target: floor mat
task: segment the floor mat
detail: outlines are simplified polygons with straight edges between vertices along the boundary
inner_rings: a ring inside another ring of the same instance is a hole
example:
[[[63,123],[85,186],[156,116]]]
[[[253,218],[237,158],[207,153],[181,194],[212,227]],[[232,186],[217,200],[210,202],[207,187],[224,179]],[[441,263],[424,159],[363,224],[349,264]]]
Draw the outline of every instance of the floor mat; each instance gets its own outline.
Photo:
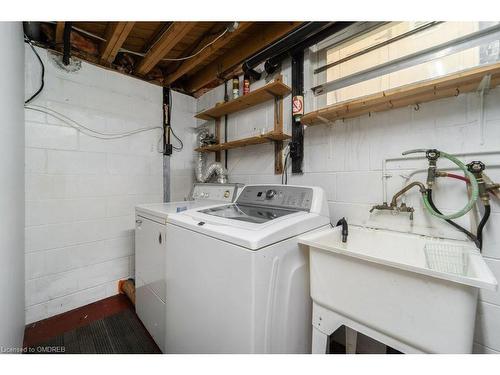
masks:
[[[157,354],[161,352],[135,314],[132,310],[125,310],[117,314],[109,316],[103,319],[97,320],[87,325],[67,332],[35,346],[29,346],[26,351],[29,354],[54,354],[58,353],[73,354]]]

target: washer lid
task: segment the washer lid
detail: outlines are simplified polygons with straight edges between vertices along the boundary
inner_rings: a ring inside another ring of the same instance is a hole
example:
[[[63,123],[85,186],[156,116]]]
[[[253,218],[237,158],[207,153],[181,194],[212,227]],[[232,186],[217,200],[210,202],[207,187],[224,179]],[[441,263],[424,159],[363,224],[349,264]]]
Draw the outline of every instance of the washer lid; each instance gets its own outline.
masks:
[[[251,250],[257,250],[262,248],[320,227],[329,224],[329,218],[321,215],[300,211],[295,212],[282,209],[282,215],[274,218],[257,218],[260,214],[245,215],[240,213],[235,217],[225,217],[221,215],[217,216],[204,211],[210,211],[210,209],[204,210],[190,210],[177,214],[169,215],[167,222],[206,235],[208,240],[213,238],[235,244]],[[211,209],[220,209],[216,212],[234,214],[234,205],[222,205]]]
[[[149,215],[160,218],[165,219],[171,214],[176,213],[182,212],[188,210],[204,207],[216,205],[220,205],[221,202],[217,201],[205,200],[200,201],[197,200],[193,201],[185,201],[165,203],[159,203],[136,205],[136,213],[140,215],[143,214]]]

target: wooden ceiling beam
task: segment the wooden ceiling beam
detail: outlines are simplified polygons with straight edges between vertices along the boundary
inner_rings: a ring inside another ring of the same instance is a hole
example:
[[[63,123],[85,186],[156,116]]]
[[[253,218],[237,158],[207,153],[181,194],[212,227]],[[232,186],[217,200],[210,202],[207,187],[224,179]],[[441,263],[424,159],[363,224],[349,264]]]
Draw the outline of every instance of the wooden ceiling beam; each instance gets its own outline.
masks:
[[[106,32],[106,41],[101,44],[100,50],[101,56],[100,60],[102,65],[107,65],[111,64],[114,60],[119,50],[127,38],[134,26],[135,22],[109,22]]]
[[[166,86],[174,82],[181,77],[189,72],[203,62],[217,51],[224,47],[232,40],[239,35],[247,30],[254,23],[250,22],[240,22],[238,26],[235,30],[231,32],[227,31],[223,36],[218,39],[196,56],[190,59],[185,61],[182,65],[166,78]]]
[[[162,22],[156,29],[153,33],[151,37],[145,42],[143,47],[142,52],[147,53],[158,40],[166,31],[170,26],[172,22]]]
[[[145,75],[181,41],[193,28],[196,24],[196,22],[173,22],[163,35],[159,39],[141,61],[137,67],[135,72],[139,75]]]
[[[56,28],[55,39],[56,47],[60,47],[62,45],[63,41],[64,30],[65,26],[65,22],[61,21],[58,21],[56,24]]]
[[[285,35],[300,25],[303,22],[272,22],[257,32],[252,36],[241,42],[239,47],[232,49],[217,59],[195,74],[187,83],[185,87],[186,91],[192,93],[202,88],[218,78],[222,74],[244,60]]]

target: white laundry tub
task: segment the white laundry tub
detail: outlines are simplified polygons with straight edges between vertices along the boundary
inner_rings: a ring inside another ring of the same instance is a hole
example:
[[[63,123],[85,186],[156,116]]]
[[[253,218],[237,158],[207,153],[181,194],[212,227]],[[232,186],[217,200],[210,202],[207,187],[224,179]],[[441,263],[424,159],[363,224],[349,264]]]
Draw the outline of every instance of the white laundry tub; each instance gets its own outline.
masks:
[[[316,333],[328,335],[344,324],[405,352],[453,353],[469,353],[472,349],[478,290],[482,288],[496,290],[497,282],[478,251],[470,242],[438,239],[424,236],[358,227],[350,225],[347,243],[341,243],[341,228],[328,229],[300,238],[299,242],[310,247],[310,258],[311,296],[314,302],[313,323]]]

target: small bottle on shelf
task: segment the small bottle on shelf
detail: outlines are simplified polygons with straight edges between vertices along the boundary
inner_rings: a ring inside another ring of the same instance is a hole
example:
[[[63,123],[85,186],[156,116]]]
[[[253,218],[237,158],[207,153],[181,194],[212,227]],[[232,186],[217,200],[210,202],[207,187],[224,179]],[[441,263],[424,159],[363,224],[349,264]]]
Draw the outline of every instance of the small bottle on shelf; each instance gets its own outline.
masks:
[[[239,96],[239,80],[238,76],[234,76],[232,81],[233,83],[233,99],[237,99]]]
[[[248,76],[246,75],[244,76],[243,85],[243,95],[247,95],[250,91],[250,80]]]

